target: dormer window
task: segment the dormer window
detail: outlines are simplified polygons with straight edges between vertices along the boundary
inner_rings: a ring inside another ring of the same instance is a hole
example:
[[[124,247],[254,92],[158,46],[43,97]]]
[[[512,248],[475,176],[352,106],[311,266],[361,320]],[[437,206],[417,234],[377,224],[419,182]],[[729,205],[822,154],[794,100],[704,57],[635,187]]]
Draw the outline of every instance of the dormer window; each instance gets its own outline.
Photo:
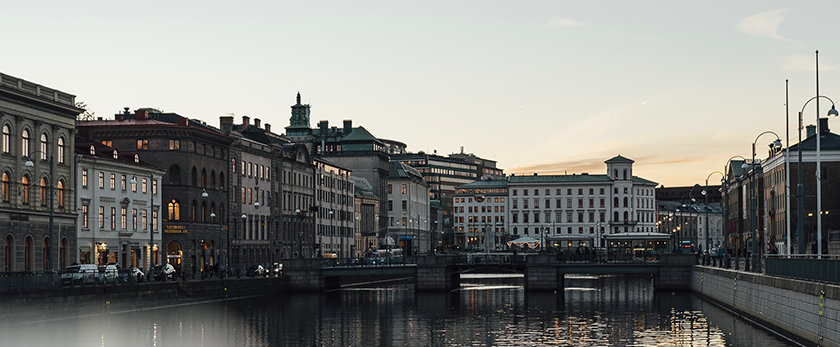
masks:
[[[95,156],[96,154],[95,147],[96,146],[92,145],[90,147],[90,155],[91,155]]]
[[[113,159],[119,159],[118,151],[116,150],[114,150],[113,153]]]
[[[134,158],[134,162],[137,163],[139,163],[139,155],[137,154],[135,154]]]

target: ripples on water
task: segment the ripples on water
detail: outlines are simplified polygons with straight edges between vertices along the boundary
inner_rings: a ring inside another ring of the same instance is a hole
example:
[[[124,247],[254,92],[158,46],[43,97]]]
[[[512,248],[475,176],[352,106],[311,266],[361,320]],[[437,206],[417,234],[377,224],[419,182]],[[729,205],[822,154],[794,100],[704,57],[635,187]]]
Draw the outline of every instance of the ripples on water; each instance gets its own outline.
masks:
[[[148,303],[132,305],[100,304],[81,308],[40,306],[21,317],[1,316],[0,337],[3,346],[273,346],[664,346],[751,346],[772,347],[789,345],[721,310],[686,293],[655,293],[650,277],[625,277],[567,276],[565,291],[560,293],[524,293],[522,276],[474,275],[462,278],[462,289],[448,293],[415,293],[411,285],[392,285],[384,287],[353,286],[325,294],[286,294],[278,296],[191,304],[172,302],[165,308],[149,307]],[[14,323],[23,319],[27,323]]]

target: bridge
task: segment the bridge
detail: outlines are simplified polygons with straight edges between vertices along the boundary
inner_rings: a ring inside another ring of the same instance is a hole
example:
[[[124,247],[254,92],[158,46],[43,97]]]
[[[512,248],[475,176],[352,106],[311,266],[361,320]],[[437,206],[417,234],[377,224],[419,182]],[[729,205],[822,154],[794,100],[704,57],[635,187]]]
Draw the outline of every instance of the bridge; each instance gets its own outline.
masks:
[[[688,254],[660,254],[656,260],[644,260],[620,257],[601,258],[587,255],[573,254],[568,255],[546,254],[472,253],[456,255],[434,255],[394,258],[377,265],[361,264],[357,262],[333,259],[298,259],[284,260],[284,276],[288,278],[291,290],[308,291],[338,289],[345,278],[384,278],[413,277],[417,291],[445,291],[460,288],[460,275],[471,273],[512,273],[524,275],[525,290],[563,291],[565,274],[649,274],[653,276],[656,290],[688,290],[692,265],[696,264],[696,256]]]

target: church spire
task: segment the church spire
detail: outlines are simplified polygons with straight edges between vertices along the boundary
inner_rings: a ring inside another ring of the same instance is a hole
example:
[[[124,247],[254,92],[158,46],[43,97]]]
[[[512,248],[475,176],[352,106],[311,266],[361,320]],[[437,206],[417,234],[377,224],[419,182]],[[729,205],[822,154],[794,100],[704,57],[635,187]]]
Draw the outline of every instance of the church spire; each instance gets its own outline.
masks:
[[[297,105],[301,105],[301,99],[300,92],[298,92],[297,95],[296,102],[297,100]]]

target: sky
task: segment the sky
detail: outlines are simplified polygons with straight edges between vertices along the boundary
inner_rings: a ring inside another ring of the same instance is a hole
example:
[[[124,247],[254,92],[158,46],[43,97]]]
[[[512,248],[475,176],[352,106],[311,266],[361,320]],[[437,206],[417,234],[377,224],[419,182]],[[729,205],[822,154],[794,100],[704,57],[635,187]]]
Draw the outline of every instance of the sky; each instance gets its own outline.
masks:
[[[125,108],[153,107],[218,126],[220,114],[258,118],[278,132],[288,125],[297,92],[311,107],[311,126],[324,119],[339,127],[346,118],[380,138],[404,142],[412,152],[469,153],[495,161],[507,174],[606,173],[605,160],[620,155],[635,160],[634,174],[668,187],[718,183],[727,161],[735,155],[750,158],[752,143],[758,143],[757,158],[766,157],[766,145],[775,140],[774,131],[786,145],[786,124],[790,124],[790,144],[796,144],[797,113],[804,108],[805,125],[816,123],[816,102],[805,103],[816,94],[816,62],[818,49],[820,94],[840,101],[840,51],[836,12],[840,14],[840,1],[364,1],[44,1],[2,1],[0,72],[76,95],[96,116],[110,118]],[[831,106],[824,99],[819,106],[823,116]],[[829,127],[840,127],[836,119]]]

